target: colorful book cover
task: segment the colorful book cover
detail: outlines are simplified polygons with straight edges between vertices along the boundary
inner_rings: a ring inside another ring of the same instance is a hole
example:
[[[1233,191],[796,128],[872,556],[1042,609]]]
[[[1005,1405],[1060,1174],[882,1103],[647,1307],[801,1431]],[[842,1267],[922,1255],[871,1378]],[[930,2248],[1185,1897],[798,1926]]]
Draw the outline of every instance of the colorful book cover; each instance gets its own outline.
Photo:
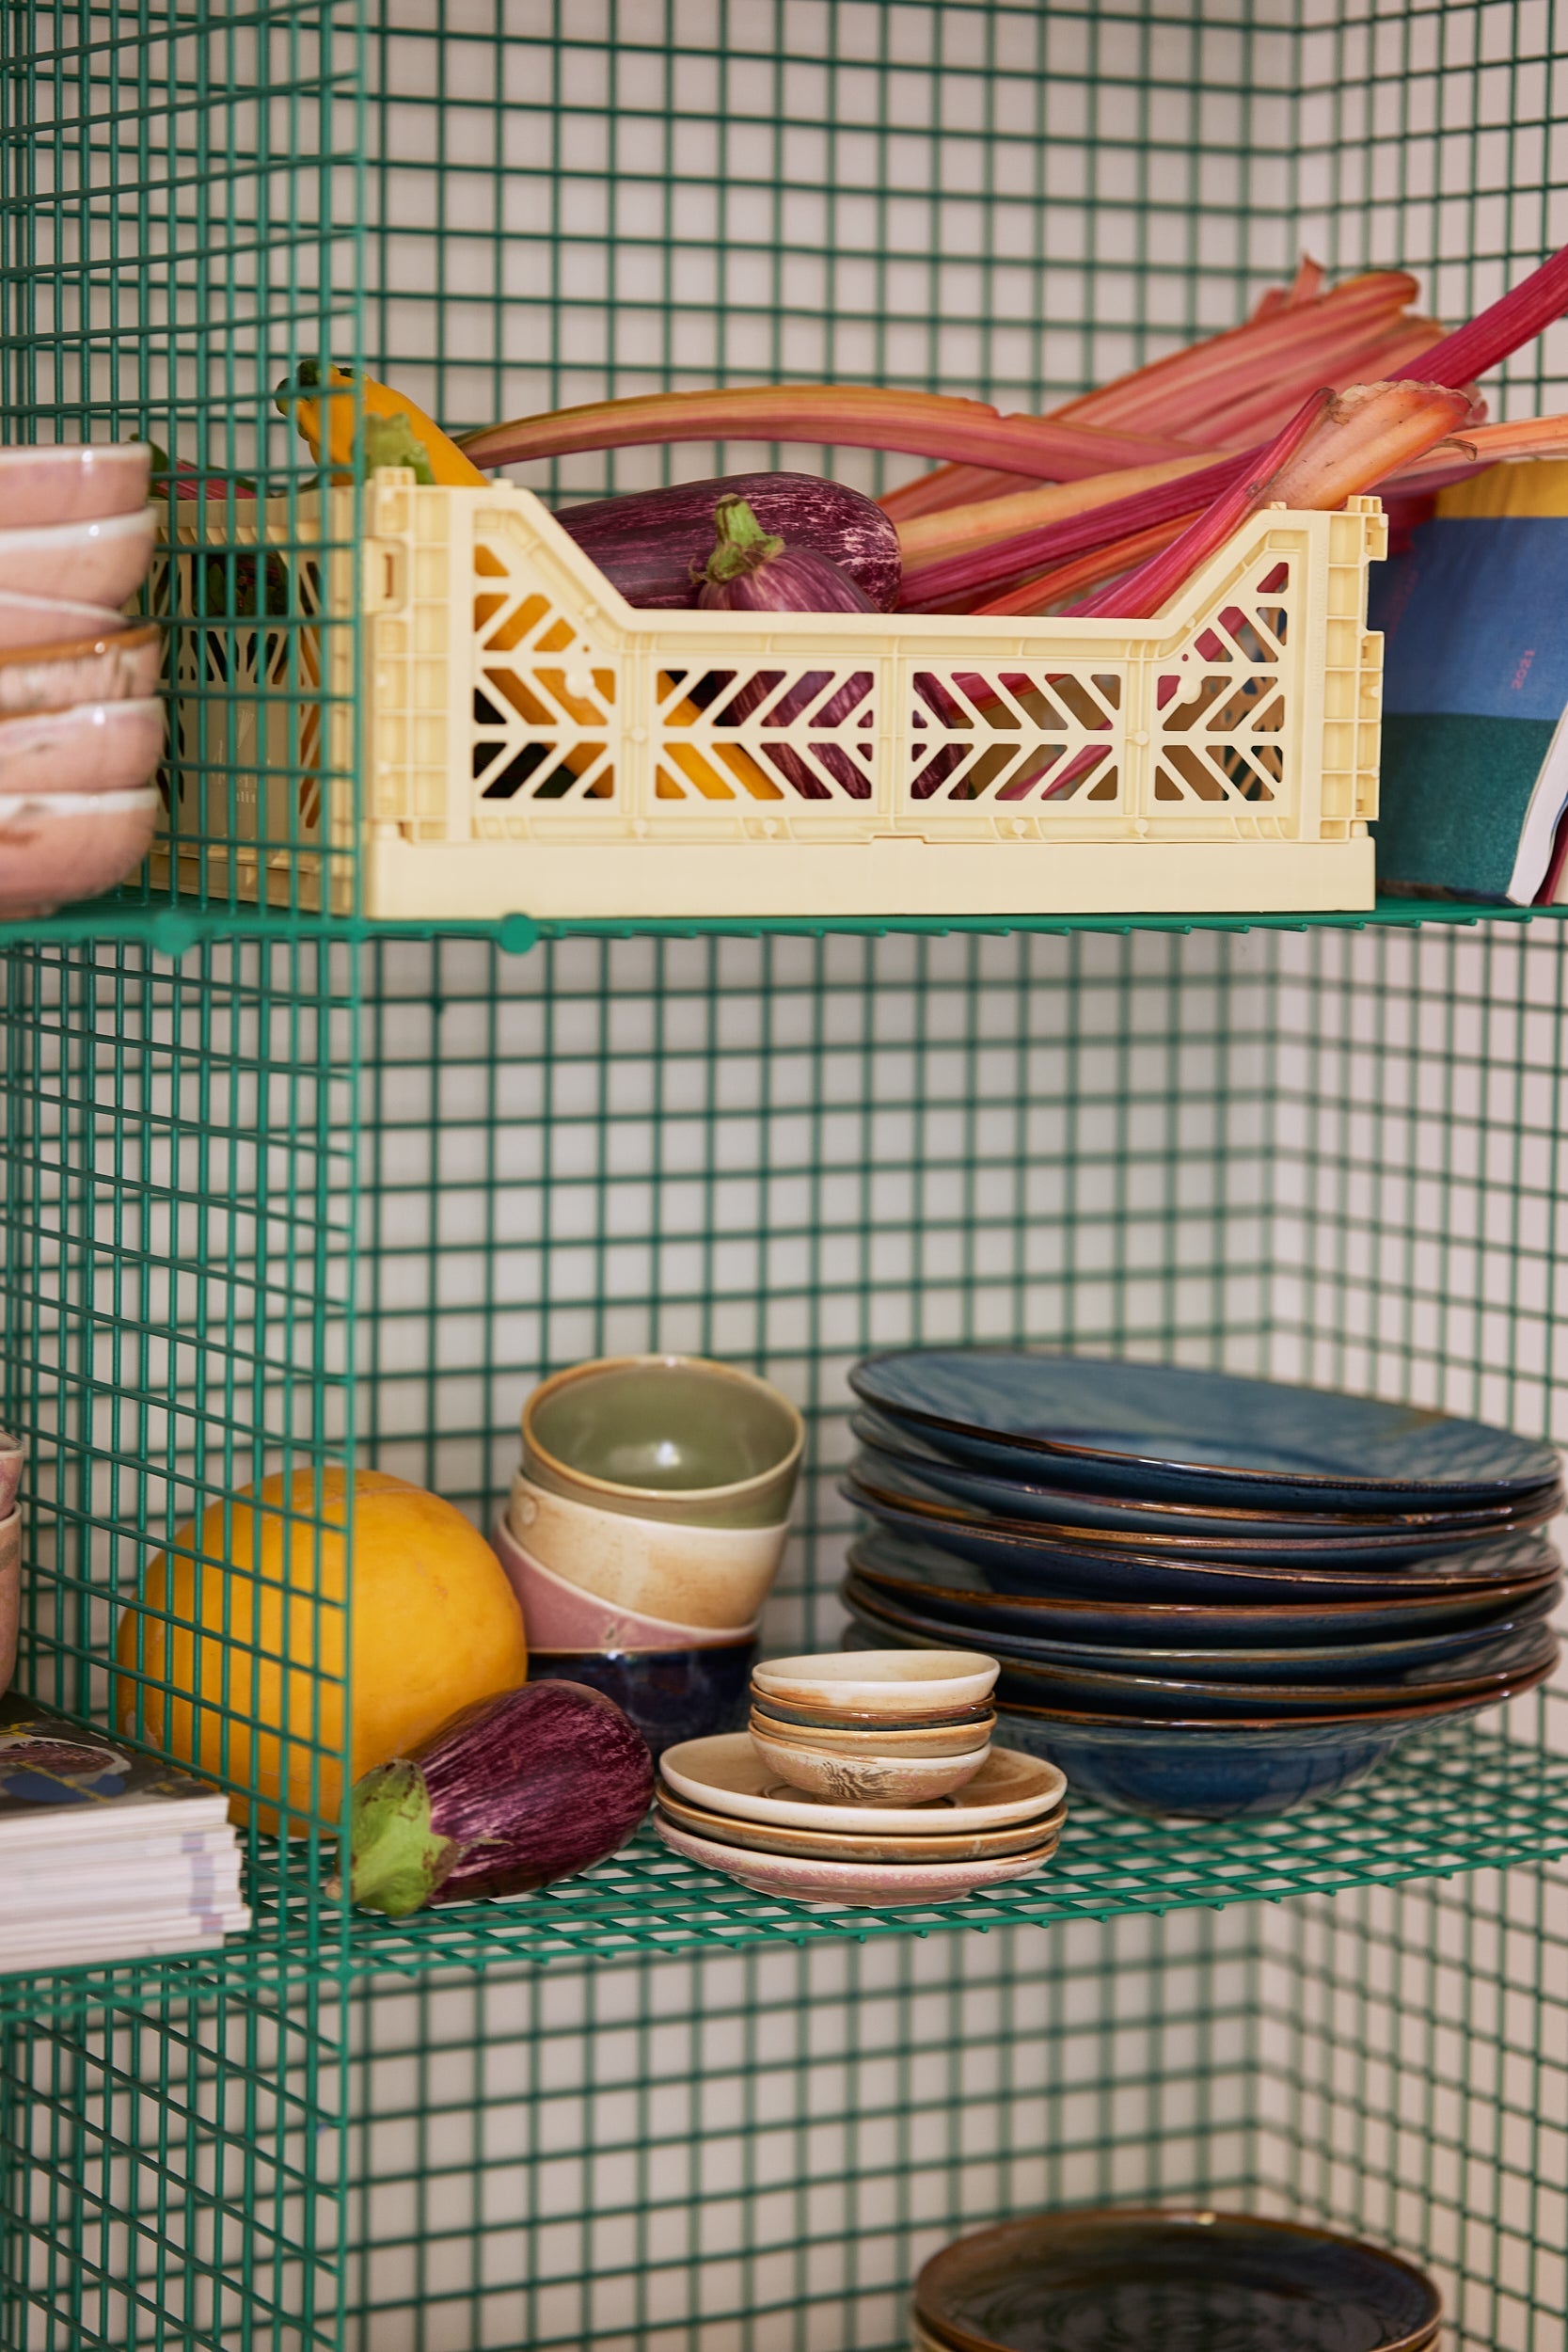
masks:
[[[1369,622],[1385,635],[1385,707],[1377,866],[1383,885],[1529,904],[1548,876],[1559,824],[1568,797],[1568,464],[1530,464],[1497,468],[1440,495],[1434,518],[1416,529],[1409,550],[1375,572]]]
[[[0,1851],[46,1840],[57,1846],[84,1840],[103,1841],[120,1831],[135,1834],[168,1826],[171,1818],[194,1827],[227,1819],[223,1794],[161,1760],[139,1756],[92,1727],[70,1721],[14,1692],[0,1698]]]

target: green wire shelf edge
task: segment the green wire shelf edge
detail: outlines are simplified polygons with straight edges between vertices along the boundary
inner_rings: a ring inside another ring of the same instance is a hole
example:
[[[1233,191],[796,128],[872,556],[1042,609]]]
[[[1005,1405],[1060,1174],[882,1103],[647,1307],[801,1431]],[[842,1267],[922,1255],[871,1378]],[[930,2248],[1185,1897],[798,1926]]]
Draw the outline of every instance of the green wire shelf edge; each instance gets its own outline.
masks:
[[[1568,1756],[1463,1726],[1412,1740],[1367,1780],[1339,1797],[1276,1819],[1224,1823],[1159,1823],[1075,1804],[1056,1856],[1038,1876],[948,1904],[893,1909],[805,1906],[758,1894],[676,1858],[645,1829],[620,1854],[588,1873],[523,1898],[435,1908],[399,1923],[330,1906],[311,1917],[298,1875],[270,1869],[253,1894],[256,1928],[219,1952],[0,1979],[0,2020],[51,2022],[95,2005],[135,2008],[230,1997],[287,1999],[313,1979],[419,1979],[429,1972],[555,1963],[609,1965],[661,1958],[1081,1921],[1270,1900],[1557,1860],[1568,1853]]]
[[[0,924],[0,949],[49,944],[136,944],[175,960],[199,946],[238,939],[296,945],[340,942],[357,944],[393,939],[480,938],[510,953],[524,954],[542,942],[574,938],[855,937],[1102,933],[1106,934],[1393,930],[1439,925],[1518,924],[1568,919],[1568,909],[1383,898],[1372,911],[1337,914],[1040,915],[992,917],[800,917],[538,921],[519,912],[487,922],[443,920],[393,922],[246,908],[223,909],[109,898],[87,901],[49,917]]]

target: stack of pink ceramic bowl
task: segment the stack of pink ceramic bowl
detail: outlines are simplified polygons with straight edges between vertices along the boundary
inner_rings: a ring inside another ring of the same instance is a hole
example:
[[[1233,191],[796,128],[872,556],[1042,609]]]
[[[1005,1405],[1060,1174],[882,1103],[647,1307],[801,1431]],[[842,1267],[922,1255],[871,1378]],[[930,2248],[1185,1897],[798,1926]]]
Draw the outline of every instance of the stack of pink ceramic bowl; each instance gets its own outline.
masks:
[[[598,1359],[562,1372],[532,1392],[522,1412],[523,1463],[494,1542],[524,1609],[531,1675],[588,1682],[616,1700],[658,1754],[669,1743],[743,1724],[760,1610],[781,1562],[804,1438],[796,1407],[768,1383],[731,1366],[689,1357]]]
[[[129,620],[121,609],[147,576],[154,547],[156,511],[148,503],[150,449],[144,443],[0,448],[0,919],[34,915],[109,889],[139,866],[153,837],[160,802],[153,781],[164,748],[164,713],[156,693],[161,655],[157,627]]]
[[[22,1445],[16,1438],[0,1429],[0,1696],[8,1689],[15,1668],[20,1614],[21,1542],[21,1518],[18,1496],[24,1460]]]

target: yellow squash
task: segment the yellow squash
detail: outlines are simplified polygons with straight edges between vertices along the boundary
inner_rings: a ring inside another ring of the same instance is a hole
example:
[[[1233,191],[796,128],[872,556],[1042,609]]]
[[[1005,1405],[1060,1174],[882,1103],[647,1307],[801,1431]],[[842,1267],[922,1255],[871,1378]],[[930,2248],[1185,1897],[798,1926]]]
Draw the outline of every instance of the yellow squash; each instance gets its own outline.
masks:
[[[136,1734],[138,1688],[143,1692],[142,1738],[197,1772],[256,1790],[260,1826],[276,1830],[280,1800],[292,1829],[336,1819],[341,1801],[346,1696],[350,1781],[426,1736],[460,1708],[525,1681],[527,1651],[520,1606],[493,1550],[451,1504],[388,1473],[325,1470],[317,1507],[314,1471],[270,1477],[180,1530],[173,1557],[161,1553],[149,1564],[140,1584],[141,1611],[126,1610],[118,1630],[117,1717],[127,1737]],[[353,1666],[346,1692],[346,1530],[354,1538]],[[236,1796],[230,1813],[242,1825],[251,1818],[248,1803]]]
[[[474,465],[430,417],[404,395],[368,375],[358,375],[333,364],[324,373],[314,362],[305,362],[278,388],[277,405],[286,415],[291,414],[316,460],[346,473],[352,469],[356,420],[356,379],[367,471],[389,465],[411,466],[420,481],[454,485],[489,486],[489,477]]]

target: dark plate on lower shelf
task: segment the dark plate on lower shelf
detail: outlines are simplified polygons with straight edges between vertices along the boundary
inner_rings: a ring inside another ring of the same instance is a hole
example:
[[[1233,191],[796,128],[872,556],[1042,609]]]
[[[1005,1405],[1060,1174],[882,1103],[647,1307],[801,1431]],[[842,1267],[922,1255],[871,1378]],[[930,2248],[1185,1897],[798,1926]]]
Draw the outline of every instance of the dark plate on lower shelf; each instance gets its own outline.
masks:
[[[955,2352],[1418,2352],[1433,2341],[1442,2312],[1436,2285],[1411,2264],[1368,2242],[1260,2217],[1212,2212],[1114,2209],[1035,2215],[958,2239],[931,2257],[918,2276],[915,2309],[926,2328]]]

